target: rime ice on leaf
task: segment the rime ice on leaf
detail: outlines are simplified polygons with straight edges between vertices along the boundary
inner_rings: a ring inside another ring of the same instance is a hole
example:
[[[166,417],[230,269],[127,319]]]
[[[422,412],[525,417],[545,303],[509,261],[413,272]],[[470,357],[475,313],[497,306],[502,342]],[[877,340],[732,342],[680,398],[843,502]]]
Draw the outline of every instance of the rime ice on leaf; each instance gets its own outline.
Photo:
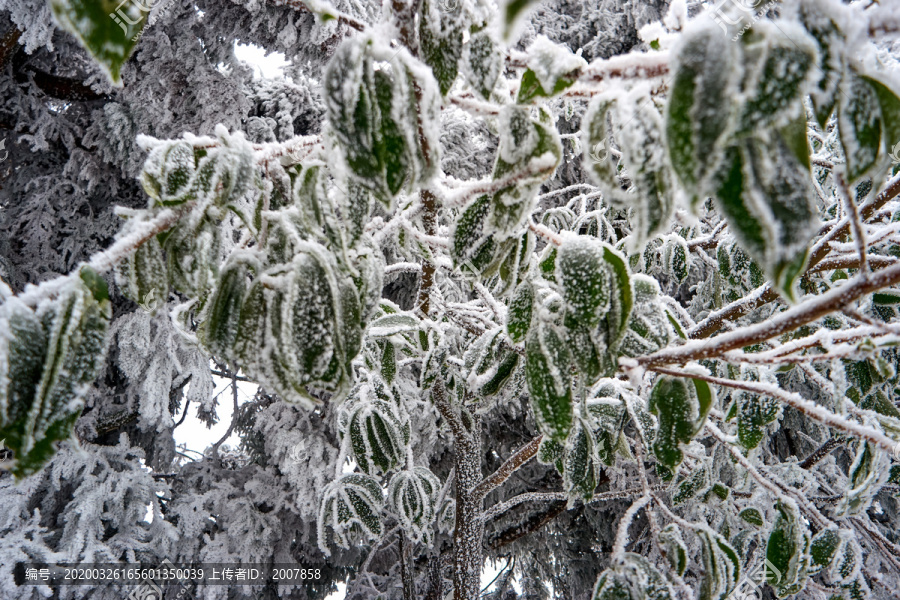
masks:
[[[436,508],[435,504],[440,487],[440,483],[436,476],[424,467],[416,467],[411,471],[400,471],[393,476],[388,487],[388,499],[392,510],[398,517],[404,530],[414,540],[427,542],[429,538],[428,532],[436,517]]]
[[[778,571],[767,570],[767,578],[780,598],[799,592],[804,587],[807,576],[807,557],[810,541],[809,533],[805,520],[795,502],[783,499],[776,504],[777,516],[768,540],[766,551],[766,558]]]
[[[381,514],[384,499],[381,487],[375,479],[367,475],[357,474],[347,474],[329,484],[325,490],[318,521],[318,545],[326,556],[330,556],[325,533],[326,527],[331,528],[334,535],[334,541],[341,547],[346,549],[360,536],[373,540],[383,533]]]
[[[0,438],[15,455],[11,471],[19,479],[38,472],[56,451],[55,442],[67,439],[84,405],[84,395],[104,364],[106,348],[106,336],[111,312],[106,283],[90,267],[83,267],[79,274],[71,277],[56,299],[44,300],[34,312],[15,298],[8,298],[0,310]]]
[[[404,188],[417,188],[431,177],[439,161],[439,142],[436,123],[439,112],[440,91],[431,71],[403,50],[399,51],[381,47],[373,38],[357,37],[345,41],[332,58],[323,83],[328,118],[334,133],[336,146],[354,177],[388,207],[397,193]]]
[[[679,446],[690,441],[702,427],[708,412],[714,402],[712,392],[707,383],[700,380],[690,380],[661,376],[650,394],[649,409],[659,420],[659,426],[653,446],[654,453],[659,461],[670,469],[680,464],[683,454]]]
[[[527,103],[538,97],[553,97],[572,85],[583,67],[587,65],[586,61],[579,56],[573,54],[566,48],[552,42],[545,36],[539,35],[528,48],[528,67],[523,75],[517,99],[517,103]]]
[[[702,527],[697,533],[701,541],[702,557],[705,575],[701,584],[699,598],[701,600],[724,600],[734,588],[740,578],[740,559],[735,551],[722,536],[707,527]]]
[[[674,76],[666,114],[666,136],[670,161],[682,185],[689,195],[693,206],[710,192],[710,179],[723,159],[724,144],[737,116],[737,87],[742,75],[738,45],[726,38],[710,19],[699,19],[703,26],[695,25],[687,31],[674,53]]]
[[[591,600],[673,600],[677,597],[669,582],[653,565],[647,558],[633,553],[625,553],[622,557],[615,559],[610,567],[600,575],[595,585]]]

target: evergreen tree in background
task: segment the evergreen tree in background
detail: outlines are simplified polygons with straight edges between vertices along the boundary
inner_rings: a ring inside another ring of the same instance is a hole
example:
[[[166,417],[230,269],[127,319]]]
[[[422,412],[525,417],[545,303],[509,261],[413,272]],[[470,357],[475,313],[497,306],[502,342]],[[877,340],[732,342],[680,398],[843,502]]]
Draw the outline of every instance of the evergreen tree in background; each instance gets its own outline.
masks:
[[[293,563],[319,575],[298,585],[236,586],[188,585],[194,598],[323,598],[344,582],[347,598],[673,600],[772,597],[823,599],[896,598],[900,583],[900,423],[897,345],[900,341],[900,9],[891,4],[813,0],[699,2],[619,0],[447,0],[218,2],[173,0],[4,0],[0,6],[0,528],[0,598],[124,599],[136,586],[18,586],[16,563]],[[175,446],[174,431],[193,416],[215,425],[225,403],[234,409],[226,436],[200,456]],[[284,54],[285,78],[262,79],[235,56],[236,43]],[[490,563],[500,573],[484,590],[482,576]],[[250,401],[240,399],[238,386],[259,388]]]

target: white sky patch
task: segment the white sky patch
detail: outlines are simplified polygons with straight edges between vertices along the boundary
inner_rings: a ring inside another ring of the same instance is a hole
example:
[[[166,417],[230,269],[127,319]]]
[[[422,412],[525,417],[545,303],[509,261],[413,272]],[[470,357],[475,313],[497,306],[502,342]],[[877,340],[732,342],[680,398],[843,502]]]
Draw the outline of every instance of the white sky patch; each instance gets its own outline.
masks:
[[[284,54],[280,52],[274,52],[267,55],[265,49],[259,46],[251,44],[240,44],[235,41],[234,51],[237,58],[254,68],[254,78],[279,79],[285,79],[284,68],[290,64],[285,58]]]

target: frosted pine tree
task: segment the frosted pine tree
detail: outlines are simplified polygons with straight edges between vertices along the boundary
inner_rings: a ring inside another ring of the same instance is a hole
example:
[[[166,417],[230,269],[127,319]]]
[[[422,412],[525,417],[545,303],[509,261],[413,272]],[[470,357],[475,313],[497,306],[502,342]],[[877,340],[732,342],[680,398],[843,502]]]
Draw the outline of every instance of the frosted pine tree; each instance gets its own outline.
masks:
[[[318,570],[319,577],[293,585],[215,586],[199,580],[185,588],[195,598],[323,598],[340,587],[347,598],[569,598],[574,599],[891,598],[900,584],[898,367],[900,110],[896,8],[885,3],[791,0],[769,3],[392,0],[384,3],[307,0],[265,3],[8,0],[1,14],[0,192],[0,596],[14,598],[123,598],[135,587],[17,585],[17,562],[290,564]],[[174,433],[190,416],[211,425],[222,419],[222,403],[233,406],[226,436],[197,456],[176,447]],[[261,79],[234,54],[238,42],[284,54],[285,78]],[[241,402],[239,385],[258,390]]]

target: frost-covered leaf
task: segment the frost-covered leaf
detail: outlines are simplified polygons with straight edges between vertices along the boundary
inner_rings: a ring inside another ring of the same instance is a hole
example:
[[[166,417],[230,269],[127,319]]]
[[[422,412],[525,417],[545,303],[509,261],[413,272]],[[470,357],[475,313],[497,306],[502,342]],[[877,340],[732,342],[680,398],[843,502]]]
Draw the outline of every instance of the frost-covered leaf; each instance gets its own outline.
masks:
[[[800,162],[779,136],[773,134],[766,139],[756,137],[729,148],[717,197],[721,209],[728,221],[729,226],[745,251],[760,265],[779,291],[790,300],[796,299],[795,284],[806,263],[809,242],[818,229],[818,220],[809,172]]]
[[[709,19],[704,24],[685,33],[681,42],[674,52],[674,76],[666,113],[666,139],[671,163],[683,187],[691,198],[692,206],[711,192],[709,179],[724,159],[724,148],[732,122],[737,116],[737,84],[743,78],[738,45],[724,37]]]
[[[615,455],[620,446],[622,431],[625,425],[627,411],[622,400],[610,398],[596,398],[588,401],[587,410],[588,417],[594,429],[597,457],[604,464],[611,466],[615,463]]]
[[[705,574],[700,587],[699,600],[724,600],[734,588],[740,578],[740,559],[735,551],[722,536],[706,526],[697,531],[701,544],[703,565]]]
[[[761,528],[764,523],[763,517],[761,513],[757,508],[750,507],[743,510],[739,513],[739,517],[746,522]]]
[[[44,300],[34,312],[12,296],[0,308],[0,438],[14,454],[11,470],[18,480],[40,471],[56,452],[56,442],[67,439],[84,405],[84,395],[104,364],[106,349],[106,335],[111,315],[111,307],[105,281],[89,267],[83,267],[78,275],[70,277],[56,299]]]
[[[688,555],[687,548],[682,538],[681,531],[677,525],[673,523],[668,525],[659,532],[659,541],[661,545],[665,550],[665,555],[672,568],[679,576],[683,575],[687,567],[688,561]]]
[[[472,32],[470,39],[463,48],[462,69],[467,82],[479,95],[486,100],[490,99],[492,92],[502,70],[501,49],[498,43],[493,37],[492,28],[486,27]]]
[[[852,183],[865,176],[876,164],[881,146],[882,128],[883,124],[877,91],[872,84],[857,73],[851,67],[845,70],[842,82],[842,92],[839,96],[838,120],[840,137],[846,161],[847,178]]]
[[[114,0],[51,0],[50,5],[54,16],[61,26],[76,37],[81,45],[87,50],[114,84],[121,87],[121,69],[131,54],[149,17],[150,8],[141,2],[130,2],[118,3]]]
[[[502,20],[502,27],[504,40],[508,42],[513,40],[520,24],[523,22],[528,10],[540,0],[502,0],[499,7]]]
[[[807,525],[795,502],[783,499],[776,504],[777,516],[767,542],[766,559],[772,566],[766,570],[767,579],[776,591],[778,597],[784,597],[799,592],[805,585],[807,577],[807,568],[810,537]]]
[[[850,468],[849,475],[849,485],[835,511],[837,515],[855,515],[867,509],[889,475],[889,459],[885,452],[870,442],[861,442],[856,456]]]
[[[167,301],[169,288],[167,268],[161,245],[155,236],[137,248],[135,252],[124,260],[116,270],[116,282],[126,296],[152,312]]]
[[[387,337],[395,335],[416,333],[421,329],[422,324],[416,316],[405,313],[400,314],[390,314],[376,319],[372,321],[367,329],[366,334],[370,337],[376,338],[381,337]]]
[[[325,533],[326,527],[333,529],[335,543],[348,550],[359,536],[375,541],[383,532],[383,525],[381,519],[381,513],[383,505],[383,493],[378,481],[368,475],[358,474],[346,474],[329,484],[325,489],[318,520],[318,545],[326,556],[330,556]]]
[[[690,475],[679,482],[672,497],[673,504],[677,506],[693,498],[709,489],[710,484],[708,472],[706,466],[702,464],[698,464]]]
[[[817,42],[821,59],[817,85],[809,91],[818,124],[824,130],[836,104],[838,89],[844,67],[844,49],[845,43],[843,34],[833,18],[824,12],[822,3],[808,1],[802,3],[800,13],[801,20],[807,31]]]
[[[420,8],[419,33],[422,59],[430,68],[438,84],[442,95],[446,95],[456,79],[463,50],[463,39],[466,20],[463,15],[462,3],[457,2],[453,3],[424,0]]]
[[[664,121],[648,94],[646,88],[638,88],[635,92],[625,95],[614,93],[600,94],[593,99],[583,120],[582,140],[584,148],[584,164],[588,165],[588,171],[603,190],[605,199],[614,207],[634,210],[630,219],[633,225],[634,244],[641,246],[653,236],[668,227],[674,208],[674,185],[665,156]],[[610,147],[613,142],[621,149],[621,158],[615,163]]]
[[[256,378],[287,401],[310,406],[318,402],[309,392],[308,386],[342,395],[348,390],[351,371],[349,364],[360,350],[362,337],[362,316],[358,292],[351,279],[342,274],[327,250],[315,244],[308,244],[306,252],[299,253],[289,265],[272,267],[258,277],[251,286],[243,303],[235,343],[235,351],[241,368],[251,377]]]
[[[703,426],[706,416],[713,404],[712,392],[707,383],[700,380],[691,380],[662,376],[656,382],[650,396],[649,409],[658,419],[659,423],[653,447],[654,454],[661,463],[671,469],[681,463],[683,455],[679,445],[688,443]]]
[[[874,91],[879,103],[882,123],[882,135],[884,151],[886,155],[896,154],[893,149],[900,141],[900,99],[894,91],[884,83],[873,77],[863,76],[861,78],[869,84]]]
[[[748,449],[753,449],[762,441],[766,426],[776,420],[780,414],[780,404],[774,399],[764,395],[755,394],[742,390],[737,390],[731,395],[736,405],[736,412],[738,428],[738,439],[743,446]],[[741,381],[760,381],[759,369],[752,366],[741,366],[739,373]]]
[[[527,109],[519,106],[507,106],[500,113],[500,136],[498,152],[492,175],[494,180],[514,178],[512,183],[492,195],[487,219],[486,230],[497,235],[499,241],[518,234],[533,209],[538,188],[556,169],[562,157],[562,148],[559,135],[546,113],[542,113],[544,120],[535,120],[531,118]]]
[[[576,80],[581,70],[587,63],[584,59],[572,53],[566,48],[552,42],[545,35],[538,35],[527,50],[528,57],[526,70],[522,77],[516,102],[523,104],[539,97],[545,98],[555,96],[573,84]]]
[[[518,343],[525,339],[531,325],[534,300],[534,290],[533,286],[530,282],[526,281],[518,286],[509,304],[507,315],[506,331],[510,338],[514,343]]]
[[[324,77],[323,86],[328,119],[333,129],[335,142],[352,174],[387,206],[391,206],[393,197],[403,188],[417,188],[432,176],[438,160],[439,143],[436,124],[439,112],[440,90],[430,70],[404,51],[398,52],[381,46],[371,38],[361,36],[346,40],[333,56]]]
[[[565,441],[572,426],[573,415],[572,396],[570,380],[571,356],[564,337],[549,323],[537,323],[532,326],[526,342],[525,355],[525,375],[532,407],[537,422],[542,432],[548,437],[558,442]]]
[[[354,406],[349,418],[348,430],[354,455],[359,466],[368,473],[386,472],[402,463],[406,460],[409,437],[409,426],[400,419],[398,408],[389,402],[377,399],[374,393],[368,390],[367,394],[375,397],[364,399]]]
[[[205,345],[214,355],[232,361],[238,358],[234,348],[240,322],[241,311],[249,286],[249,274],[259,269],[258,263],[251,254],[237,254],[232,255],[220,274],[216,287],[206,307],[205,318],[199,330],[198,335]]]
[[[833,528],[828,528],[821,531],[813,537],[810,546],[810,559],[808,571],[811,576],[828,567],[832,562],[838,550],[842,543],[842,539],[837,529]]]
[[[598,577],[592,596],[592,600],[673,600],[677,597],[669,582],[647,558],[633,553],[625,553],[622,557],[614,561],[612,565]]]
[[[567,440],[563,465],[564,486],[570,497],[587,501],[591,499],[599,482],[599,459],[593,435],[589,424],[578,418]]]
[[[388,487],[388,499],[391,508],[398,517],[405,533],[409,535],[414,541],[427,541],[429,530],[436,517],[436,506],[437,496],[440,490],[440,483],[436,476],[429,470],[423,467],[415,467],[412,471],[404,470],[397,473],[393,476]]]
[[[491,330],[480,336],[469,348],[464,355],[464,365],[469,370],[468,383],[470,390],[479,397],[487,397],[497,394],[514,373],[519,361],[519,355],[507,346],[502,334],[502,329],[498,327]]]
[[[763,127],[784,125],[798,114],[804,114],[801,101],[820,74],[818,49],[814,39],[796,24],[781,23],[777,26],[767,22],[760,22],[753,30],[753,35],[750,42],[742,46],[746,63],[746,71],[743,85],[748,96],[743,107],[738,134],[748,134]]]
[[[634,290],[634,306],[620,348],[620,353],[629,356],[636,356],[649,354],[666,346],[674,337],[671,324],[659,298],[660,292],[659,285],[656,280],[645,275],[636,274],[631,277]]]

